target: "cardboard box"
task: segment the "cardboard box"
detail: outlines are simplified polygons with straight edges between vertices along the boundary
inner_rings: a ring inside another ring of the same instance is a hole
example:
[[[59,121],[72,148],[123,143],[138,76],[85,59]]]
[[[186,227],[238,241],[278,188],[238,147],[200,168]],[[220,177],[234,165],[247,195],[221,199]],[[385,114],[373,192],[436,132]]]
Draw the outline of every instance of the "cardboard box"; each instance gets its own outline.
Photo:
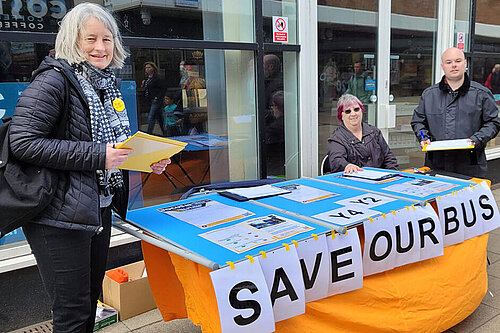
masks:
[[[93,331],[97,331],[101,329],[110,325],[118,322],[118,311],[108,305],[100,303],[97,307],[96,312],[95,323]]]
[[[120,284],[109,278],[106,273],[103,283],[103,301],[118,310],[120,320],[124,320],[156,308],[156,304],[151,292],[147,276],[143,277],[145,269],[144,260],[120,267],[119,267],[128,273],[130,280]]]

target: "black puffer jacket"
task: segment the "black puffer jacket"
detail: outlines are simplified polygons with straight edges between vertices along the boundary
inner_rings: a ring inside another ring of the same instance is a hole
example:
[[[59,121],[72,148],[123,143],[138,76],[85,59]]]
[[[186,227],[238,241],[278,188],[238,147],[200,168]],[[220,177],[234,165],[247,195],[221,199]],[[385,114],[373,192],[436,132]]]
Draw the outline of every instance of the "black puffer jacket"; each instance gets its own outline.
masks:
[[[390,169],[398,169],[398,165],[397,160],[382,135],[381,131],[377,128],[366,123],[362,123],[362,139],[361,141],[342,124],[333,132],[328,140],[328,152],[331,172],[335,172],[344,171],[346,165],[351,163],[361,167],[372,167]]]
[[[63,228],[96,231],[100,230],[99,198],[95,170],[105,169],[106,144],[92,142],[91,135],[89,109],[82,90],[75,76],[66,62],[46,57],[35,73],[36,77],[20,96],[10,128],[10,143],[12,152],[17,159],[29,163],[60,170],[58,186],[54,198],[47,208],[36,218],[35,222]],[[69,109],[64,111],[68,113],[64,140],[52,139],[55,127],[60,117],[64,103],[65,89],[70,89]],[[66,87],[65,75],[70,84]]]

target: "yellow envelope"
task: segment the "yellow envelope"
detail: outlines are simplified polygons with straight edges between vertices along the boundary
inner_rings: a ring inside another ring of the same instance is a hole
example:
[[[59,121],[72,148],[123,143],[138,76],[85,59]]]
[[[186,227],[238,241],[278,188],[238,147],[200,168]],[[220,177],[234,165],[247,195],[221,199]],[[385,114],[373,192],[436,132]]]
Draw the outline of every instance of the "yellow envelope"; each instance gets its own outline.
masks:
[[[148,173],[152,172],[150,165],[161,160],[169,158],[184,149],[187,143],[157,136],[138,131],[132,136],[121,144],[115,148],[119,149],[126,148],[133,149],[133,153],[129,155],[128,159],[117,168],[121,169],[139,171]]]

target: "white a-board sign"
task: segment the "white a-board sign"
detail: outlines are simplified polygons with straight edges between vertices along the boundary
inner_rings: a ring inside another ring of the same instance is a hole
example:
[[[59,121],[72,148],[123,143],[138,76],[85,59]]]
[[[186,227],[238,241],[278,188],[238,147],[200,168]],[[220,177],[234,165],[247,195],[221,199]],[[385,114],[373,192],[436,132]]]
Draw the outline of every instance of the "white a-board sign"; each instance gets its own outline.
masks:
[[[325,233],[314,238],[307,239],[298,243],[297,251],[301,268],[305,290],[306,302],[317,300],[328,296],[329,274],[329,256],[328,247]]]
[[[395,237],[396,239],[395,229],[393,221],[393,214],[389,214],[387,215],[380,215],[372,219],[366,220],[364,223],[365,240],[363,254],[363,273],[365,276],[392,269],[396,264],[396,260]]]
[[[222,332],[273,332],[275,328],[273,311],[266,282],[257,258],[252,262],[246,260],[236,264],[234,269],[227,267],[210,272],[210,274],[215,292],[219,311]]]
[[[328,249],[330,256],[330,268],[329,295],[334,295],[362,288],[363,282],[362,260],[361,249],[357,229],[350,229],[346,235],[338,234],[332,234],[336,237],[327,237]]]
[[[269,289],[271,302],[273,306],[274,316],[276,322],[287,319],[305,312],[305,299],[304,286],[298,256],[295,246],[288,246],[267,253],[265,258],[261,258],[259,261]]]

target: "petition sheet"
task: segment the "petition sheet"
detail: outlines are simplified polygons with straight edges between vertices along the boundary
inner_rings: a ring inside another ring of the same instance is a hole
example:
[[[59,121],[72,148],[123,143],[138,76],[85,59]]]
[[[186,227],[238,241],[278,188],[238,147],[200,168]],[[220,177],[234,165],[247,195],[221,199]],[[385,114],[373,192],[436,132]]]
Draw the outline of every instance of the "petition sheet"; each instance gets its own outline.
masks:
[[[277,186],[281,189],[291,191],[291,193],[281,195],[281,197],[298,202],[305,204],[337,196],[340,194],[323,190],[308,186],[297,184],[288,184],[290,185]]]
[[[254,213],[241,208],[231,206],[209,199],[205,199],[187,203],[186,203],[158,209],[161,212],[193,225],[202,229],[212,227],[216,225],[233,221],[254,215]]]
[[[269,215],[255,218],[227,227],[200,234],[200,236],[227,249],[237,253],[241,253],[262,245],[274,242],[280,239],[284,239],[297,234],[308,231],[313,230],[312,227],[284,217],[275,215]]]
[[[448,183],[440,181],[425,179],[416,179],[404,183],[396,184],[389,186],[385,187],[384,190],[420,197],[424,197],[429,195],[436,194],[443,192],[458,186],[458,185]]]

